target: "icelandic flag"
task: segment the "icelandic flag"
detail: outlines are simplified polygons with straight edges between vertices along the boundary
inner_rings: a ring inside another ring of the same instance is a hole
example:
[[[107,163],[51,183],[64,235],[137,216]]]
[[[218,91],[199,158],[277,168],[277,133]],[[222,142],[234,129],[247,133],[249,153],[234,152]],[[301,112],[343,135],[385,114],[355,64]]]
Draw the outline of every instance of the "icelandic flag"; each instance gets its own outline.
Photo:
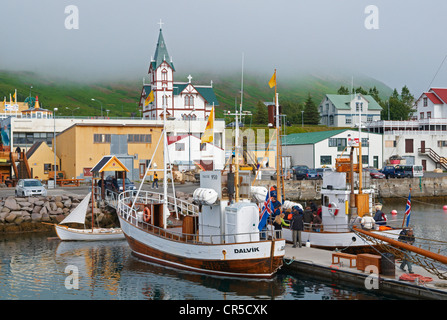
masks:
[[[405,211],[406,221],[406,227],[410,226],[409,225],[410,216],[411,212],[411,191],[410,189],[409,197],[408,197]]]
[[[267,222],[267,221],[270,216],[272,212],[271,205],[271,201],[270,192],[267,192],[267,195],[264,204],[261,214],[261,218],[259,223],[258,226],[258,230],[261,231],[263,230],[265,226]]]

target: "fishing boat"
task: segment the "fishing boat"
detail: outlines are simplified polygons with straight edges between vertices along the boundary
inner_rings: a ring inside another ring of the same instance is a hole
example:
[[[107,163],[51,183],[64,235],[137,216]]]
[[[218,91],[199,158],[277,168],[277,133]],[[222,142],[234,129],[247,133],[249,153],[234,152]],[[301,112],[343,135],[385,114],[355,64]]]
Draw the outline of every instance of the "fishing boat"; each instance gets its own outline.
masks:
[[[92,212],[92,228],[87,228],[81,229],[69,227],[64,224],[77,223],[85,225],[86,215],[91,196],[91,191],[66,218],[58,224],[54,224],[55,230],[60,240],[69,241],[87,241],[110,240],[115,240],[124,239],[124,234],[120,228],[99,228],[93,227],[93,209]]]
[[[267,188],[254,188],[256,195],[251,192],[251,172],[239,170],[239,118],[242,114],[242,102],[239,111],[235,110],[235,148],[234,157],[228,158],[232,161],[221,171],[201,171],[200,176],[200,187],[193,192],[194,205],[176,198],[174,184],[172,184],[173,196],[167,194],[168,160],[166,125],[166,117],[163,117],[164,130],[160,138],[164,142],[163,194],[141,191],[141,184],[136,195],[127,191],[120,194],[118,202],[118,214],[123,231],[134,255],[145,260],[185,270],[220,276],[251,278],[271,278],[282,265],[285,252],[285,240],[268,237],[263,238],[258,228],[259,222],[259,203],[267,192]],[[212,129],[214,110],[213,106],[204,136],[208,136],[207,130]],[[211,142],[215,134],[211,132],[207,142]],[[259,201],[251,201],[254,196]],[[165,105],[163,115],[167,111]]]
[[[369,174],[363,172],[361,158],[361,142],[354,138],[348,140],[348,147],[352,147],[349,157],[343,157],[343,155],[336,159],[336,172],[328,171],[323,173],[323,179],[321,189],[321,217],[322,223],[317,225],[305,224],[305,228],[300,235],[303,243],[314,247],[332,250],[336,249],[348,252],[359,252],[372,249],[374,243],[365,240],[354,231],[353,227],[362,228],[362,218],[366,216],[374,217],[376,204],[374,187],[370,183]],[[396,240],[402,230],[402,226],[395,226],[387,225],[383,226],[375,225],[370,232]],[[292,233],[290,229],[283,229],[283,235],[286,240],[292,241]],[[359,151],[359,163],[354,163],[354,150]]]

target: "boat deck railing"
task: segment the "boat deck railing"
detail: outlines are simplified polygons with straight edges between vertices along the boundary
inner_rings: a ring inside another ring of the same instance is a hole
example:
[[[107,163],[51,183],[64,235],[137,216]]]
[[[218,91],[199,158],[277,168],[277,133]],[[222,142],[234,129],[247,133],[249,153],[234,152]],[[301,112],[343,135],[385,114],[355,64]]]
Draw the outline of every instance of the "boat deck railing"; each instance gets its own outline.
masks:
[[[163,194],[146,191],[142,191],[137,195],[137,191],[127,191],[118,195],[117,204],[117,212],[122,218],[131,224],[158,236],[173,240],[184,242],[199,244],[211,244],[234,243],[249,242],[262,240],[266,240],[270,237],[276,238],[272,232],[267,230],[252,232],[232,234],[208,234],[210,235],[198,234],[184,233],[181,226],[172,226],[168,228],[159,227],[147,222],[142,218],[141,205],[148,204],[161,204],[164,200]],[[198,215],[199,207],[186,201],[174,198],[173,196],[167,196],[168,207],[177,208],[176,212],[186,216],[191,215]],[[106,201],[113,201],[114,194],[109,194],[110,198]]]

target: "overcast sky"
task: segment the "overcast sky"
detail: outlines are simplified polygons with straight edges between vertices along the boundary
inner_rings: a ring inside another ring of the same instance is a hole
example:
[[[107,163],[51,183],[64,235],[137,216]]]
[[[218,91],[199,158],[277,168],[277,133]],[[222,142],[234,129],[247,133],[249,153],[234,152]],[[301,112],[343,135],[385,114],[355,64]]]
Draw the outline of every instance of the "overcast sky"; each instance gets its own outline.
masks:
[[[43,72],[73,79],[90,79],[113,78],[140,79],[147,74],[150,58],[154,53],[159,31],[158,21],[163,20],[163,32],[168,50],[180,75],[208,70],[217,73],[227,70],[240,71],[243,52],[245,72],[256,70],[264,74],[270,74],[277,68],[279,82],[282,75],[298,75],[305,72],[363,74],[376,78],[391,87],[399,89],[406,84],[415,96],[427,89],[447,54],[446,27],[447,0],[277,0],[273,1],[257,0],[126,0],[0,0],[1,29],[0,69]],[[65,7],[75,5],[79,11],[79,29],[67,29]],[[431,86],[447,87],[447,60],[446,60]],[[374,5],[378,11],[372,12],[364,13],[367,5]],[[379,29],[367,29],[365,20],[371,25]]]

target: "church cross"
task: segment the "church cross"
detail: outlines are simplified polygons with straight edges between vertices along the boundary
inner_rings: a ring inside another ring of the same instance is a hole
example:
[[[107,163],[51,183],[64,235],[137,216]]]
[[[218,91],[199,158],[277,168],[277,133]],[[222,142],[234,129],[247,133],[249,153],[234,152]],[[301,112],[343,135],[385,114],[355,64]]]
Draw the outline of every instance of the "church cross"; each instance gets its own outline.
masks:
[[[190,75],[187,77],[189,81],[190,84],[191,82],[192,76]]]
[[[160,25],[160,29],[162,29],[162,25],[164,24],[160,18],[160,22],[158,24]]]

